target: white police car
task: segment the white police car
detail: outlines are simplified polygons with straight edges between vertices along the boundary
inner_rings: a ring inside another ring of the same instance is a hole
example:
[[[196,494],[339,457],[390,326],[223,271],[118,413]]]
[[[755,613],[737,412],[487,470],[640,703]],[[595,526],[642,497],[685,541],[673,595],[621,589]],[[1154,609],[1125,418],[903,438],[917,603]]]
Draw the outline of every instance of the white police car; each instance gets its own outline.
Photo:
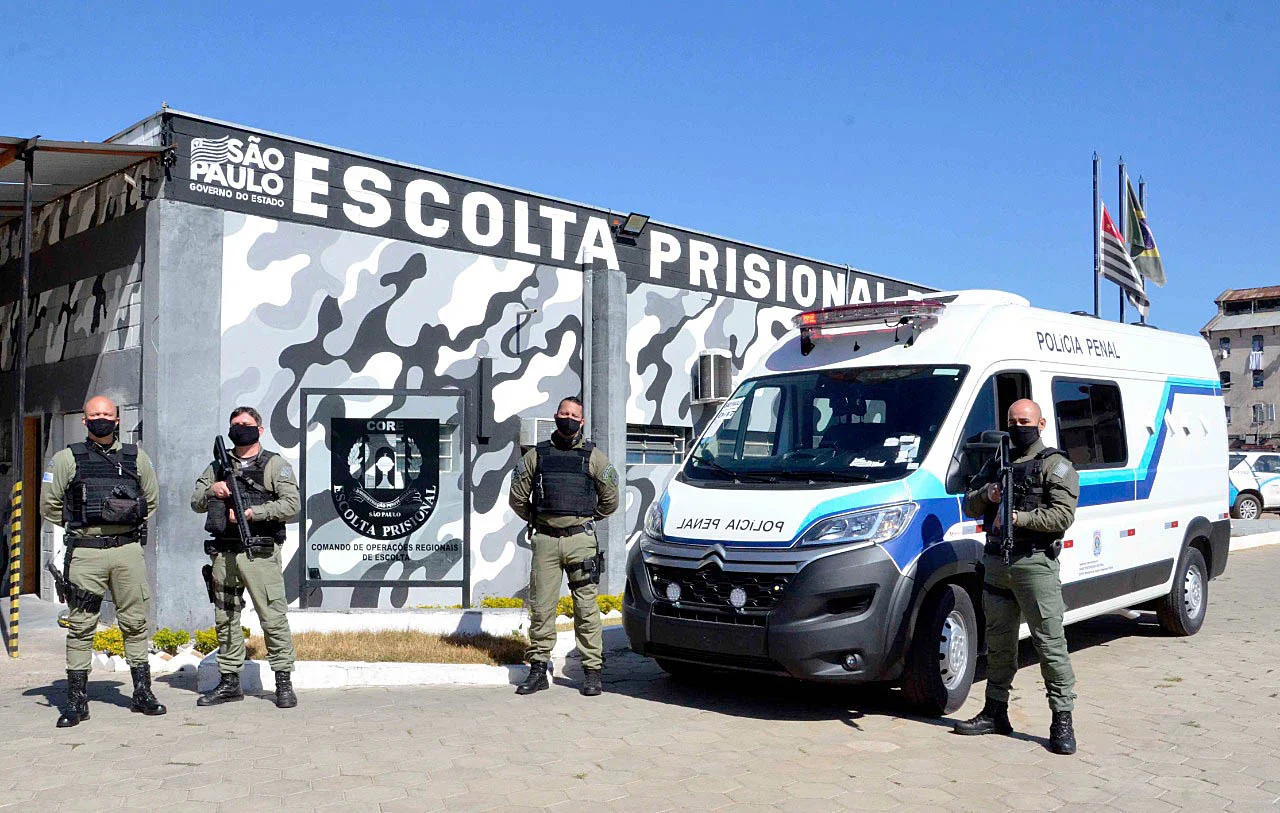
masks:
[[[1231,452],[1229,457],[1230,487],[1229,494],[1233,518],[1249,520],[1259,518],[1263,510],[1280,510],[1280,453],[1269,451]]]

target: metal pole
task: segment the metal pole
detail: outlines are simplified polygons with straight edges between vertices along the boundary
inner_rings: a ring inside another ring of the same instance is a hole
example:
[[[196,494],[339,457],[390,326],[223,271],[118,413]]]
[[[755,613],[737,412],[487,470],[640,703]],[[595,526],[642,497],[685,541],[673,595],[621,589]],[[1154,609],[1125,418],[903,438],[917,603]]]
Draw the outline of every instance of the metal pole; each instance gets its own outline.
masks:
[[[19,657],[19,611],[21,583],[22,535],[22,484],[20,480],[14,483],[11,499],[9,585],[10,608],[7,635],[9,655],[14,658]]]
[[[1119,161],[1118,184],[1119,189],[1117,218],[1120,232],[1125,241],[1124,251],[1128,252],[1127,239],[1127,229],[1125,213],[1126,208],[1125,201],[1125,164],[1122,156]],[[1119,299],[1119,321],[1123,324],[1125,320],[1125,290],[1121,287]]]
[[[18,339],[14,367],[17,377],[15,420],[14,466],[17,473],[14,492],[19,545],[13,547],[17,552],[17,564],[11,566],[10,598],[11,656],[17,657],[19,645],[17,639],[21,582],[21,498],[26,457],[25,410],[27,354],[27,314],[29,303],[31,245],[32,237],[32,204],[34,177],[34,139],[27,144],[24,156],[22,247],[19,300]]]
[[[1145,182],[1140,175],[1139,182],[1138,196],[1139,198],[1139,205],[1145,213]],[[1145,324],[1145,315],[1140,315],[1140,323]]]
[[[1100,318],[1100,292],[1099,288],[1100,268],[1100,204],[1099,181],[1100,158],[1095,151],[1093,157],[1093,233],[1094,253],[1093,276],[1093,314],[1096,318]]]

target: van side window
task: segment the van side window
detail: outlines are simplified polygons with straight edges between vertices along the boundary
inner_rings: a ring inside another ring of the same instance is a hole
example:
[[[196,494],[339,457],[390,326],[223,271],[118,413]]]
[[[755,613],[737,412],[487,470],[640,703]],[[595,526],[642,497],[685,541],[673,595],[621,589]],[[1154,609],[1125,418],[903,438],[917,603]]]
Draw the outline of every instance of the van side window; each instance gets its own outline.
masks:
[[[961,493],[968,489],[968,481],[978,472],[985,461],[974,455],[965,453],[964,446],[967,442],[978,440],[984,431],[1005,428],[1008,409],[1016,400],[1032,397],[1029,377],[1023,372],[1001,372],[989,377],[975,395],[974,401],[964,425],[948,472],[947,483],[947,493]]]
[[[1120,391],[1116,383],[1068,379],[1054,379],[1052,389],[1057,425],[1059,443],[1078,470],[1123,466],[1127,463],[1127,445]]]

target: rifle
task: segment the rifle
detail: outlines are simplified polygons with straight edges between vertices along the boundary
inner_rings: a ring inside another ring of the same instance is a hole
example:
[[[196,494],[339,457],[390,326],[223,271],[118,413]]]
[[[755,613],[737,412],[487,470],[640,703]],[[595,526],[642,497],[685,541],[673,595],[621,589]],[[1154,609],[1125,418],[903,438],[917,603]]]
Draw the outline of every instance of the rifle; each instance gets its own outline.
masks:
[[[1013,471],[1010,452],[1011,441],[1008,432],[987,431],[982,434],[982,444],[995,446],[995,455],[992,462],[997,466],[996,479],[1001,491],[1001,499],[997,509],[1000,527],[998,537],[1005,564],[1010,564],[1013,550],[1012,504],[1014,498]]]
[[[61,571],[51,561],[46,563],[46,568],[53,578],[56,594],[59,602],[67,605],[69,610],[85,610],[89,612],[99,613],[104,596],[95,594],[88,590],[77,586],[69,581]],[[66,627],[60,617],[59,624]]]
[[[235,468],[221,435],[215,438],[213,450],[214,457],[213,464],[215,479],[225,481],[231,495],[233,508],[236,518],[235,523],[243,550],[247,559],[252,561],[254,557],[251,542],[251,533],[245,513],[245,500],[235,473]]]

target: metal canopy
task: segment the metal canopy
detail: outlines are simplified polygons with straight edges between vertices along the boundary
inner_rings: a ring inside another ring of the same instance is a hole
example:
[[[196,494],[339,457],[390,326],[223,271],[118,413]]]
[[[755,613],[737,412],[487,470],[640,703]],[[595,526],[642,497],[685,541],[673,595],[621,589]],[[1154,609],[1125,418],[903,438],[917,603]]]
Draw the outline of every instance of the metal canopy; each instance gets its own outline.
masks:
[[[105,179],[136,164],[164,154],[167,148],[154,146],[88,142],[55,141],[36,138],[30,139],[0,136],[0,225],[21,215],[23,203],[24,155],[30,150],[35,162],[35,176],[31,191],[31,206],[36,208]]]

